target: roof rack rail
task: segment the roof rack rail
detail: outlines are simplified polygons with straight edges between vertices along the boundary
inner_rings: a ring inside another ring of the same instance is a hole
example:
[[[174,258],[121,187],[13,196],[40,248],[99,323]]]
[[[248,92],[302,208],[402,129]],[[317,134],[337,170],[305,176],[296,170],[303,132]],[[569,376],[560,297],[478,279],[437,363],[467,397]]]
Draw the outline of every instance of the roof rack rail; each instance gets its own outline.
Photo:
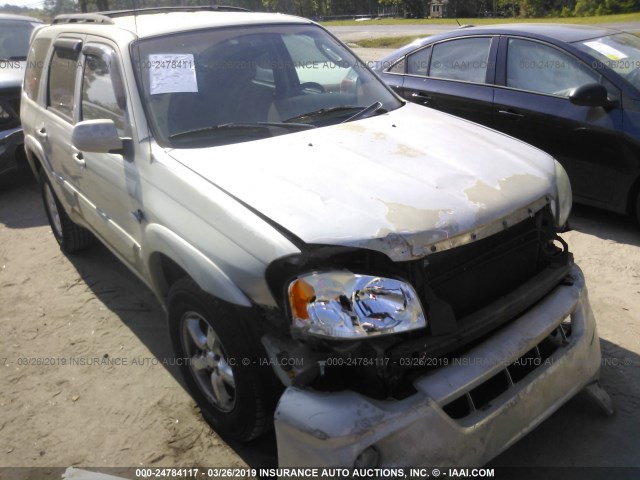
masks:
[[[80,14],[64,14],[56,16],[53,20],[52,24],[77,23],[84,23],[107,24],[114,24],[113,20],[109,17],[101,13],[84,13]]]
[[[114,24],[113,18],[125,16],[175,12],[180,11],[192,12],[203,11],[244,12],[249,12],[250,10],[240,7],[220,5],[212,5],[208,6],[150,7],[146,8],[106,11],[91,13],[67,14],[59,15],[54,18],[53,24],[70,23]]]

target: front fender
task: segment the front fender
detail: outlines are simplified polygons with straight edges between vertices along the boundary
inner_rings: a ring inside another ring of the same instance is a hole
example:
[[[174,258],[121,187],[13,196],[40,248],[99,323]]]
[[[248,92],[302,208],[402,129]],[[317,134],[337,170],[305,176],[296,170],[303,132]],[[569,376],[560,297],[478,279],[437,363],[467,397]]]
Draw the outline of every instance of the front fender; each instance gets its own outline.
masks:
[[[240,306],[250,307],[252,303],[249,299],[219,267],[209,258],[171,230],[158,224],[151,224],[146,227],[145,251],[143,255],[144,261],[148,265],[152,276],[151,280],[154,291],[164,304],[164,297],[162,293],[165,289],[163,284],[159,254],[163,254],[172,260],[193,278],[203,290],[227,302]]]

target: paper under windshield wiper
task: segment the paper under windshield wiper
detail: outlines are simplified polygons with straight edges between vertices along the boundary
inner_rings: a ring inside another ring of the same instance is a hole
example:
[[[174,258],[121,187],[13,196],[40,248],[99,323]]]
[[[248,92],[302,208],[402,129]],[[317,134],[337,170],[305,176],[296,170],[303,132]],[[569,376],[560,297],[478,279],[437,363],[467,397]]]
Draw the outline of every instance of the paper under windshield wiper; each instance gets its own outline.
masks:
[[[189,130],[170,135],[169,139],[174,139],[178,137],[221,130],[249,130],[253,129],[270,130],[279,129],[288,131],[295,130],[305,130],[315,128],[315,126],[307,124],[294,123],[262,122],[249,123],[241,122],[236,122],[232,123],[228,123]]]

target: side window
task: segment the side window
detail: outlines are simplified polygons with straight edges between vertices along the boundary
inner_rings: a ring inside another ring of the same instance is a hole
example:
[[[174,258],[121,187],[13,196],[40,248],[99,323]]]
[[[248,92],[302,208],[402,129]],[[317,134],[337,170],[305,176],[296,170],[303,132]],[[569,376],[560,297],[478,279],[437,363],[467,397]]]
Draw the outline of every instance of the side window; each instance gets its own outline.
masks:
[[[432,48],[428,47],[413,53],[407,57],[407,74],[413,75],[426,76],[428,71],[430,57]]]
[[[485,83],[491,42],[491,37],[475,37],[473,38],[458,39],[437,44],[434,46],[430,66],[429,76],[439,78],[479,83]]]
[[[56,47],[50,65],[48,87],[48,96],[47,107],[52,110],[65,116],[71,119],[73,118],[74,100],[74,94],[76,83],[76,74],[80,52],[62,47]]]
[[[405,73],[405,58],[404,58],[392,65],[392,66],[386,71],[390,73],[403,74]]]
[[[572,56],[554,47],[537,42],[527,40],[511,38],[508,43],[507,58],[507,73],[506,86],[513,88],[552,95],[567,96],[573,88],[590,83],[601,83],[601,76]]]
[[[48,49],[51,43],[51,39],[45,38],[39,38],[34,41],[31,47],[28,57],[25,74],[24,86],[24,90],[28,98],[32,99],[36,99],[42,75],[44,63]]]
[[[113,64],[115,55],[102,55],[98,53],[87,53],[82,81],[81,120],[112,119],[121,137],[125,137],[126,113],[126,97],[124,93],[122,80],[118,68]],[[91,50],[99,50],[95,48]]]

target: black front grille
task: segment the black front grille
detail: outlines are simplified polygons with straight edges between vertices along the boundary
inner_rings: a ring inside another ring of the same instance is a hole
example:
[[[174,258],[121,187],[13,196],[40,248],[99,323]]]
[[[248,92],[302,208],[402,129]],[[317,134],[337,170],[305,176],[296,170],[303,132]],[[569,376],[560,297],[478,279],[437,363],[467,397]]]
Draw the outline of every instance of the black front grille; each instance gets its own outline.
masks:
[[[425,361],[430,358],[454,357],[498,328],[519,316],[565,280],[572,264],[572,258],[565,243],[556,234],[553,218],[549,208],[545,207],[534,216],[487,238],[429,256],[425,264],[420,263],[420,274],[413,277],[413,283],[420,296],[427,317],[428,329],[419,335],[415,334],[392,346],[386,352],[393,360],[402,359],[406,365],[414,365],[413,361]]]
[[[542,212],[535,217],[530,218],[504,231],[482,240],[430,256],[426,268],[428,284],[438,298],[450,305],[457,319],[462,318],[490,304],[529,280],[537,273],[547,266],[549,262],[542,253],[541,242],[545,240]]]

